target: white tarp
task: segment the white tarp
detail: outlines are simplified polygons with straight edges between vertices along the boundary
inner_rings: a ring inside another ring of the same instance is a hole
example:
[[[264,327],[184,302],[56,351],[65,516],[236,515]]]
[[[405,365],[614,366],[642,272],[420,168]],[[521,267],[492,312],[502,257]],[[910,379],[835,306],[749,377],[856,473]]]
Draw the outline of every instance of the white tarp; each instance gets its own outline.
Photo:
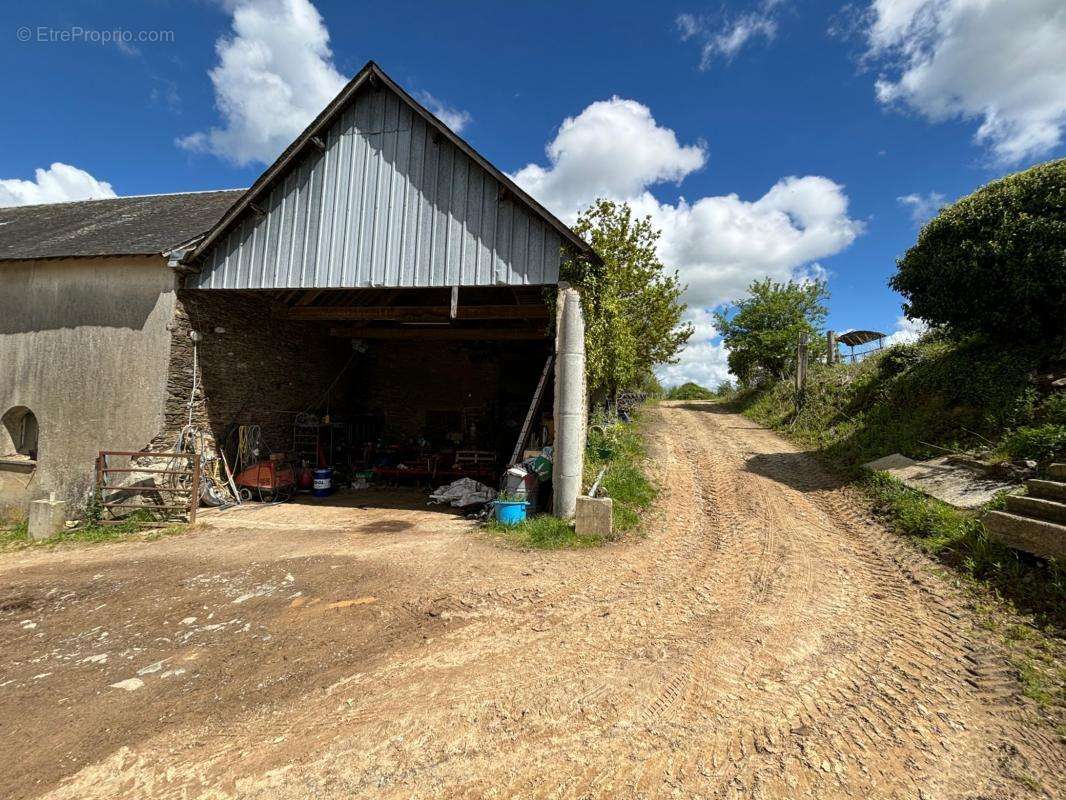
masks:
[[[454,507],[464,507],[472,505],[487,503],[496,497],[496,490],[471,478],[462,478],[449,484],[438,487],[429,497],[432,503],[448,503]]]

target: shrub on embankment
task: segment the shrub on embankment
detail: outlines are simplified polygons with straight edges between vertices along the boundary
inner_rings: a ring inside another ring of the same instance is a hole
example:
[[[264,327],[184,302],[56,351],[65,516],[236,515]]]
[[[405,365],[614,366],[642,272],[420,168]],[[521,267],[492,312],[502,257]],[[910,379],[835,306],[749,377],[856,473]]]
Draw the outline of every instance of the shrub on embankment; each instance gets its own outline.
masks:
[[[790,435],[822,451],[838,467],[855,475],[861,464],[896,451],[920,459],[949,451],[994,447],[993,457],[1048,459],[1066,455],[1066,395],[1045,392],[1034,379],[1049,359],[1036,345],[1007,345],[978,338],[958,342],[933,334],[916,344],[896,345],[857,364],[811,364],[804,401],[797,409],[794,385],[787,379],[762,390],[743,392],[737,400],[748,416],[773,428],[787,430]]]
[[[948,206],[922,228],[917,241],[900,260],[890,286],[905,296],[907,315],[962,334],[989,334],[1011,341],[1026,339],[1035,343],[1062,336],[1063,319],[1066,314],[1066,159],[1042,164],[992,182]]]

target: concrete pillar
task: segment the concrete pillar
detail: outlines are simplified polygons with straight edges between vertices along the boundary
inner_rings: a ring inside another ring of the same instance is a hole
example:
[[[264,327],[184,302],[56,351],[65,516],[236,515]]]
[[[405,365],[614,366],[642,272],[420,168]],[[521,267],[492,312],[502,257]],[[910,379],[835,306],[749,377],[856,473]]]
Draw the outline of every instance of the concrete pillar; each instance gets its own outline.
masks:
[[[587,406],[585,364],[585,324],[578,291],[561,283],[557,298],[555,390],[554,416],[555,420],[555,433],[553,475],[553,512],[556,517],[573,518],[583,478],[583,461],[586,442]]]

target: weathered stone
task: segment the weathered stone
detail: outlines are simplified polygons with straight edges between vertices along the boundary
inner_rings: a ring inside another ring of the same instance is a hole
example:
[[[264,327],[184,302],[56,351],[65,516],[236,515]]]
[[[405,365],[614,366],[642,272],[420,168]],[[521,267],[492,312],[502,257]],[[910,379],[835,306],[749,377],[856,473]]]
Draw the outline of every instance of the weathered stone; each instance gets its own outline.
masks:
[[[982,521],[990,535],[1007,546],[1047,558],[1066,559],[1066,526],[1046,521],[999,511],[987,512]]]
[[[611,498],[593,498],[579,495],[576,499],[575,514],[575,532],[579,535],[588,535],[608,538],[612,535],[613,509],[613,502]]]
[[[32,501],[29,505],[28,532],[32,539],[39,540],[51,538],[65,529],[67,506],[66,502],[59,500],[44,499]]]

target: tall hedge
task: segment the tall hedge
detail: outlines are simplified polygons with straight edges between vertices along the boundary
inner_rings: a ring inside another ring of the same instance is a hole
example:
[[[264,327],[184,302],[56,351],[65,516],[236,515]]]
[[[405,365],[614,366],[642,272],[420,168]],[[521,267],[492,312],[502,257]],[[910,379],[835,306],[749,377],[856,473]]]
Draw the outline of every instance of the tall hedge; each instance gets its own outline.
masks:
[[[889,284],[906,298],[905,313],[962,334],[984,333],[1036,340],[1063,335],[1066,328],[1066,159],[1049,162],[993,182],[944,209],[921,230],[916,244],[898,261],[898,271]]]

